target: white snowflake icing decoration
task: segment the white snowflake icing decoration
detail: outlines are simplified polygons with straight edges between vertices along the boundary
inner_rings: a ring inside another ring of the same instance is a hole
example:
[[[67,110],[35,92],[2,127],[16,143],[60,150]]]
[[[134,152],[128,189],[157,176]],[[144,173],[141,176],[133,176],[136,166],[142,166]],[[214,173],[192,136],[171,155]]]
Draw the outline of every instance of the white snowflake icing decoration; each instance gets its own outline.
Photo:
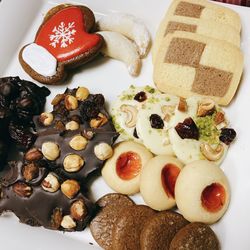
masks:
[[[60,45],[61,48],[65,48],[69,46],[68,45],[72,44],[74,40],[74,37],[73,37],[76,33],[75,26],[75,22],[69,22],[67,26],[66,26],[64,22],[61,22],[58,26],[58,27],[55,26],[52,31],[54,33],[48,36],[51,42],[50,45],[55,48],[58,46],[56,45]]]

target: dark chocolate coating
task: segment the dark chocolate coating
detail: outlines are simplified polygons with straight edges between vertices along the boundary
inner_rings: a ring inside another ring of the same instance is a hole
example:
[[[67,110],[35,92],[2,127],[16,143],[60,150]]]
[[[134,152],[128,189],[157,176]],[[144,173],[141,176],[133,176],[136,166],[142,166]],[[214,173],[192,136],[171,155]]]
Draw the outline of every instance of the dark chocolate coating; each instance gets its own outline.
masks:
[[[84,118],[81,112],[82,105],[87,101],[93,103],[95,98],[97,95],[90,94],[88,98],[84,101],[78,101],[78,108],[74,110],[67,110],[64,101],[64,97],[69,94],[75,96],[77,89],[67,89],[64,94],[64,96],[60,102],[53,107],[53,112],[54,120],[50,126],[44,126],[39,120],[39,116],[34,117],[34,124],[35,122],[38,137],[34,146],[35,147],[41,150],[42,144],[49,141],[54,142],[60,147],[60,156],[54,161],[49,161],[44,158],[45,166],[50,169],[57,169],[58,173],[63,176],[83,181],[91,174],[102,167],[104,161],[98,159],[94,153],[94,147],[98,144],[103,142],[112,145],[118,136],[118,133],[116,132],[111,119],[105,108],[103,103],[96,105],[98,112],[106,116],[107,122],[103,125],[97,128],[90,128],[90,119]],[[86,161],[80,171],[76,172],[67,172],[63,166],[63,159],[70,154],[78,154]],[[70,140],[76,135],[81,134],[86,134],[87,131],[93,132],[93,138],[89,139],[87,146],[84,150],[77,151],[71,148],[69,145]],[[77,130],[71,131],[70,130],[66,131],[65,128],[59,129],[56,124],[60,121],[64,127],[66,123],[73,120],[77,120],[81,127]],[[104,102],[105,102],[103,95],[102,97]]]
[[[68,230],[61,227],[57,228],[53,227],[51,217],[54,209],[60,209],[62,212],[62,216],[66,215],[70,215],[70,208],[74,201],[79,200],[83,201],[87,210],[86,216],[81,220],[76,221],[76,227],[69,231],[80,231],[84,229],[95,211],[95,205],[91,201],[86,198],[84,193],[80,190],[74,198],[70,199],[64,195],[60,189],[53,193],[44,190],[40,185],[49,172],[46,168],[40,168],[38,177],[30,182],[27,182],[22,175],[22,170],[23,164],[20,162],[16,163],[12,162],[9,170],[6,174],[2,181],[1,188],[2,195],[0,201],[0,214],[6,211],[12,211],[19,218],[21,222],[34,226],[42,226],[49,229],[55,229],[64,231]],[[32,189],[32,194],[28,197],[22,197],[13,191],[13,186],[17,183],[27,183]],[[58,177],[60,184],[65,180],[54,173],[52,174]]]

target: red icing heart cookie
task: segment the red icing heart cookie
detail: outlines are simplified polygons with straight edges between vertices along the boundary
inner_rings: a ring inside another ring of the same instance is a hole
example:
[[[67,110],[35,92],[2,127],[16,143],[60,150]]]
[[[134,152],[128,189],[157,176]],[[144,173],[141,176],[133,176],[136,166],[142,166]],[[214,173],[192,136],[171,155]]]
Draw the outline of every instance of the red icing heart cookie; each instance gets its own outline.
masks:
[[[66,75],[65,70],[80,65],[89,61],[98,54],[103,43],[102,37],[98,34],[93,34],[89,33],[95,24],[95,18],[93,12],[88,8],[84,6],[63,5],[59,5],[50,10],[45,17],[44,20],[37,33],[34,43],[24,46],[19,53],[19,59],[22,66],[27,73],[34,79],[47,84],[54,84],[63,79]]]

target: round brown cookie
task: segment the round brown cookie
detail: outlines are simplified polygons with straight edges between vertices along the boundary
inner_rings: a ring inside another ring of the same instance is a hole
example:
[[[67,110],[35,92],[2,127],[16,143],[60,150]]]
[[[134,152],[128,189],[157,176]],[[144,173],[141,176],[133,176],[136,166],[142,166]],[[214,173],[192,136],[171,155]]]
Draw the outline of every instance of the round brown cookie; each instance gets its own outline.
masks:
[[[220,245],[218,240],[215,234],[211,228],[205,224],[197,222],[195,222],[187,225],[180,230],[175,236],[172,241],[170,245],[170,250],[178,250],[182,249],[189,250],[218,250],[220,249]]]
[[[127,206],[134,205],[133,199],[132,201],[128,196],[118,193],[110,193],[101,197],[96,203],[99,207],[114,206],[122,207]]]
[[[103,248],[107,250],[109,249],[113,249],[112,246],[112,232],[113,228],[117,221],[123,208],[134,205],[134,203],[128,196],[116,193],[111,193],[102,197],[96,202],[99,207],[101,208],[99,212],[91,222],[90,225],[90,230],[92,234],[92,235],[98,244]]]
[[[136,250],[140,250],[140,235],[143,228],[148,219],[157,213],[152,209],[144,205],[138,205],[136,206],[132,206],[125,209],[121,211],[121,215],[114,227],[113,230],[113,241],[112,243],[113,249],[118,250]]]
[[[190,223],[186,220],[185,220],[183,216],[177,213],[168,211],[163,211],[156,214],[148,220],[148,221],[143,228],[140,238],[141,249],[144,250],[161,250],[165,249],[168,250],[171,242],[176,233],[183,227]]]

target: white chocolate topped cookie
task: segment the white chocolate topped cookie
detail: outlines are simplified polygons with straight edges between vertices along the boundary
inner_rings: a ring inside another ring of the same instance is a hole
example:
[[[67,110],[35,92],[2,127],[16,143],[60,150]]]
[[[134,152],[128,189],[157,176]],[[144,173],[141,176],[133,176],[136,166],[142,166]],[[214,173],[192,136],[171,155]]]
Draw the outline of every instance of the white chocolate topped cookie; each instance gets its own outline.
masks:
[[[143,144],[153,153],[157,155],[173,155],[172,144],[171,146],[168,131],[170,127],[169,124],[170,121],[174,115],[174,112],[179,100],[176,96],[173,96],[165,94],[156,95],[156,102],[151,104],[149,102],[144,108],[139,110],[138,113],[136,125],[137,136],[141,139]]]
[[[198,97],[192,97],[185,100],[186,104],[186,110],[179,110],[178,107],[175,111],[175,115],[171,121],[171,128],[169,131],[169,135],[173,150],[179,160],[186,164],[198,160],[205,160],[210,161],[218,165],[223,161],[228,149],[228,146],[235,137],[236,135],[235,131],[231,128],[227,128],[228,124],[228,120],[226,118],[223,110],[210,99]],[[232,134],[232,139],[230,142],[223,139],[225,134],[230,137]]]
[[[120,133],[120,137],[126,140],[130,139],[137,141],[141,141],[138,137],[135,129],[137,120],[138,111],[143,108],[149,103],[153,103],[159,100],[155,96],[157,93],[160,94],[160,92],[154,88],[150,87],[151,86],[137,87],[131,85],[128,90],[123,91],[118,97],[116,101],[112,104],[110,112],[112,116],[113,122],[117,132]]]

